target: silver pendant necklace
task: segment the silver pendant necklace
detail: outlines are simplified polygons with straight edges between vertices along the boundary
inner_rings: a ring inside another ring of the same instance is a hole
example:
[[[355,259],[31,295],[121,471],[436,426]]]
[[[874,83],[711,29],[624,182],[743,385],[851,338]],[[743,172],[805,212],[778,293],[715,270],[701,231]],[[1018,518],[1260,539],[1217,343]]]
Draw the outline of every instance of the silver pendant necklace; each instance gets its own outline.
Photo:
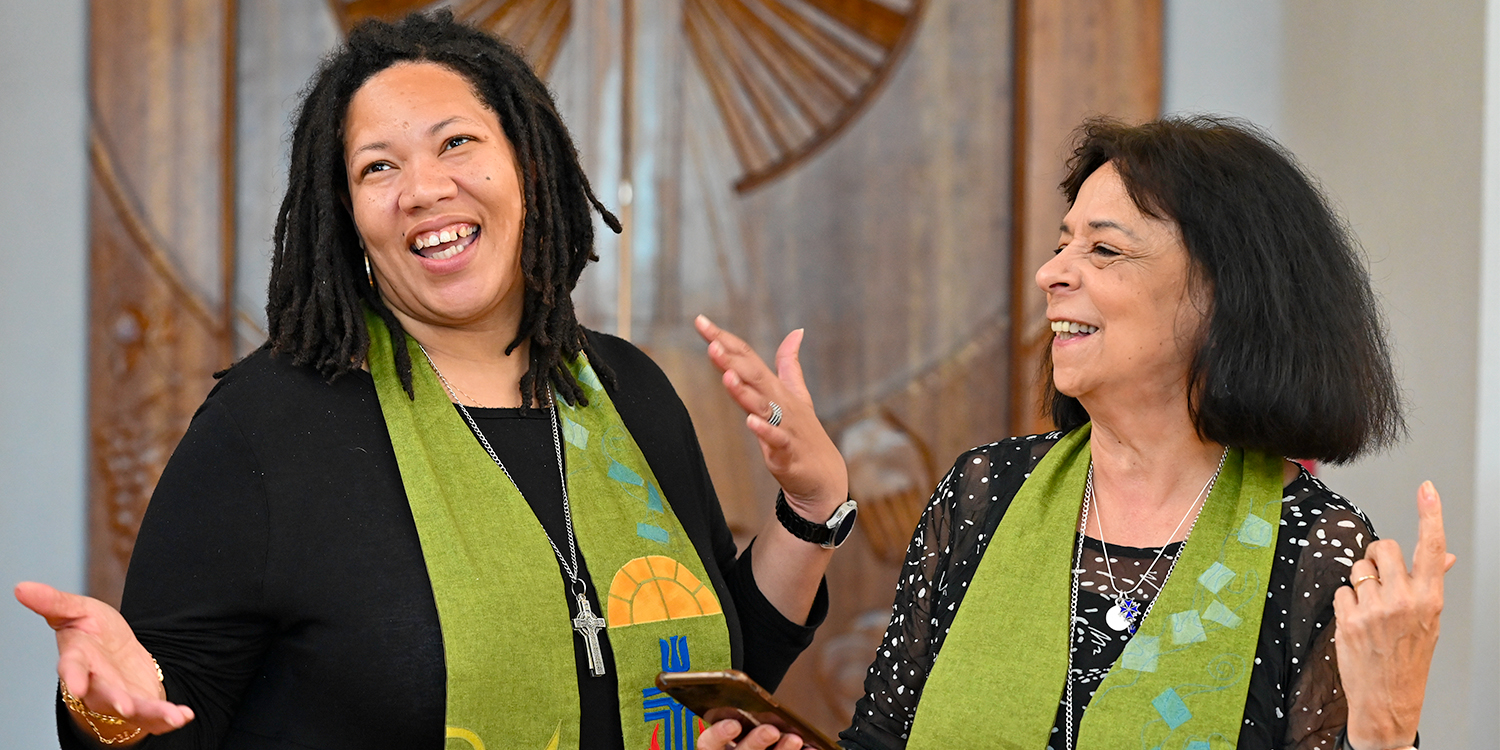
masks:
[[[1131,635],[1135,633],[1137,624],[1145,613],[1133,595],[1141,588],[1164,555],[1166,548],[1191,516],[1196,521],[1195,510],[1199,509],[1221,473],[1228,451],[1227,446],[1222,453],[1216,469],[1158,552],[1152,562],[1128,591],[1120,591],[1114,575],[1103,528],[1102,507],[1095,497],[1093,463],[1091,459],[1086,480],[1084,505],[1085,511],[1084,523],[1086,524],[1088,509],[1093,506],[1096,517],[1100,544],[1103,550],[1110,586],[1115,591],[1114,604],[1106,613],[1106,624],[1115,631],[1128,630]],[[1158,592],[1165,583],[1181,554],[1174,558],[1161,584],[1157,586]],[[1190,525],[1188,535],[1190,536],[1192,529]]]
[[[1087,475],[1080,522],[1075,545],[1075,554],[1071,580],[1067,671],[1065,677],[1065,750],[1074,750],[1074,691],[1073,658],[1074,646],[1073,627],[1077,619],[1077,607],[1083,542],[1087,529],[1091,508],[1098,505],[1093,488],[1093,463],[1091,458]],[[1129,596],[1135,592],[1164,554],[1166,545],[1162,546],[1153,562],[1129,592],[1120,592],[1115,583],[1103,532],[1102,515],[1098,522],[1100,530],[1099,541],[1104,550],[1104,556],[1111,585],[1116,593],[1115,604],[1106,614],[1106,624],[1117,632],[1128,629],[1132,636],[1136,631],[1136,624],[1144,620],[1157,600],[1154,596],[1142,612],[1139,603]],[[1194,528],[1199,514],[1192,513],[1211,492],[1223,468],[1229,450],[1226,445],[1216,469],[1178,526],[1167,539],[1168,545],[1190,515],[1194,518],[1182,543],[1184,548]],[[1182,549],[1179,548],[1158,588],[1159,594],[1182,556]]]
[[[560,478],[567,544],[569,548],[569,555],[566,559],[556,544],[543,528],[544,533],[560,564],[570,581],[570,590],[575,596],[578,614],[572,618],[572,627],[585,640],[590,675],[597,677],[607,674],[597,634],[606,626],[606,621],[593,613],[587,597],[587,583],[581,578],[577,557],[577,549],[562,453],[556,401],[554,395],[549,399],[548,408],[551,424],[551,435]],[[419,348],[448,394],[489,456],[520,494],[520,489],[465,406],[460,400],[455,389],[441,372],[419,341]]]

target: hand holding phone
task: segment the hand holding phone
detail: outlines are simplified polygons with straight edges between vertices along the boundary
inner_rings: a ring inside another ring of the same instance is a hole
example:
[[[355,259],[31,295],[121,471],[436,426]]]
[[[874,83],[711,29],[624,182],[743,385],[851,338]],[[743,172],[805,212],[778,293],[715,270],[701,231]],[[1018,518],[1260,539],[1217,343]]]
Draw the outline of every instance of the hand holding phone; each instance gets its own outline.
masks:
[[[735,669],[717,672],[661,672],[656,679],[657,686],[710,725],[726,719],[735,719],[743,729],[736,742],[743,740],[752,730],[764,724],[774,727],[784,734],[794,734],[801,738],[804,746],[816,750],[839,750],[835,742],[776,701],[771,695],[743,673]]]

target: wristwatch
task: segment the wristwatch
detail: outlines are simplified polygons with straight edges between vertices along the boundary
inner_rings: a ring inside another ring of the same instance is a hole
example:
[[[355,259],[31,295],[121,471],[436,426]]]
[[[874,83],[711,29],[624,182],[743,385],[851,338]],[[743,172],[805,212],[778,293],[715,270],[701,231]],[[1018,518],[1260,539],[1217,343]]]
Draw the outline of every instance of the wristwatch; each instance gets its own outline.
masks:
[[[847,539],[855,524],[857,513],[857,503],[851,498],[839,506],[825,523],[817,523],[803,518],[792,509],[786,500],[784,491],[778,491],[776,506],[776,517],[786,530],[802,540],[819,544],[826,549],[833,549],[839,546]]]

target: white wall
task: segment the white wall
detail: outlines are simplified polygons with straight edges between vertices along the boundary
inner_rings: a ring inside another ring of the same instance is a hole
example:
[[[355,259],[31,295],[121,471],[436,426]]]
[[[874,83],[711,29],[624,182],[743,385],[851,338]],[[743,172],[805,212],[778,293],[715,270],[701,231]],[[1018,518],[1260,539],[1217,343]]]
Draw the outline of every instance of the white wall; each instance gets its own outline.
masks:
[[[8,238],[0,247],[0,352],[6,353],[0,395],[0,609],[0,745],[17,748],[57,747],[52,714],[56,653],[52,634],[41,620],[14,601],[9,588],[20,579],[40,580],[77,591],[83,587],[85,463],[87,205],[86,200],[86,0],[0,0],[0,181],[0,222]]]
[[[1279,136],[1282,124],[1282,26],[1284,14],[1280,0],[1165,0],[1165,19],[1163,109],[1167,113],[1213,113],[1243,117]]]
[[[1491,747],[1497,734],[1497,653],[1492,624],[1499,615],[1500,509],[1476,505],[1476,473],[1487,498],[1500,494],[1500,399],[1480,395],[1481,385],[1500,382],[1500,326],[1480,326],[1500,311],[1500,154],[1487,149],[1489,195],[1481,202],[1486,1],[1493,10],[1500,0],[1448,0],[1440,4],[1325,0],[1319,2],[1167,0],[1166,110],[1227,112],[1244,116],[1266,127],[1304,161],[1339,207],[1368,252],[1375,289],[1382,295],[1409,407],[1410,440],[1387,453],[1323,471],[1324,479],[1368,510],[1380,532],[1410,548],[1417,535],[1413,492],[1422,479],[1433,478],[1443,495],[1450,547],[1461,559],[1447,580],[1447,605],[1422,722],[1424,747]],[[1483,311],[1481,316],[1481,215],[1487,220]],[[1500,123],[1490,122],[1489,145],[1500,144]]]
[[[1496,640],[1494,623],[1500,622],[1500,387],[1500,270],[1500,0],[1487,0],[1485,30],[1485,64],[1481,209],[1481,254],[1477,439],[1473,554],[1473,622],[1487,625],[1471,628],[1472,691],[1469,702],[1471,738],[1500,738],[1500,641]]]
[[[1480,165],[1484,47],[1484,0],[1447,0],[1441,3],[1370,3],[1365,0],[1327,0],[1316,3],[1288,3],[1285,16],[1284,141],[1325,184],[1368,251],[1375,288],[1384,298],[1394,351],[1408,400],[1409,440],[1389,453],[1325,472],[1328,481],[1365,507],[1382,535],[1399,540],[1409,553],[1416,537],[1415,489],[1422,480],[1432,478],[1444,497],[1449,547],[1463,561],[1447,576],[1448,597],[1422,721],[1424,745],[1443,748],[1493,746],[1494,735],[1471,735],[1470,684],[1475,675],[1471,652],[1472,600],[1475,564],[1472,530],[1475,517],[1476,346],[1479,311]]]

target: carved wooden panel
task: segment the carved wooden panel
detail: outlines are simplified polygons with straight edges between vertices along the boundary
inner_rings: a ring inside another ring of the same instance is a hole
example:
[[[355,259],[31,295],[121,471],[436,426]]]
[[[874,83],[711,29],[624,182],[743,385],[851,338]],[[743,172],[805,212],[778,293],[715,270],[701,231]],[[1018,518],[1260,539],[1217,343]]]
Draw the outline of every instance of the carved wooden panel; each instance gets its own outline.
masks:
[[[1086,116],[1104,114],[1135,122],[1156,118],[1161,108],[1163,13],[1161,0],[1017,0],[1017,71],[1014,216],[1013,359],[1016,377],[1012,385],[1012,434],[1028,434],[1051,430],[1051,423],[1040,416],[1040,360],[1052,338],[1045,319],[1046,296],[1033,282],[1035,272],[1052,254],[1066,205],[1057,187],[1065,173],[1063,165],[1069,150],[1069,135]]]
[[[227,209],[231,176],[225,168],[233,146],[225,127],[232,115],[232,69],[234,4],[209,0],[98,0],[91,7],[90,257],[90,440],[89,592],[116,604],[140,519],[165,462],[212,384],[211,373],[229,364],[233,349],[228,289],[233,285],[233,212]]]

